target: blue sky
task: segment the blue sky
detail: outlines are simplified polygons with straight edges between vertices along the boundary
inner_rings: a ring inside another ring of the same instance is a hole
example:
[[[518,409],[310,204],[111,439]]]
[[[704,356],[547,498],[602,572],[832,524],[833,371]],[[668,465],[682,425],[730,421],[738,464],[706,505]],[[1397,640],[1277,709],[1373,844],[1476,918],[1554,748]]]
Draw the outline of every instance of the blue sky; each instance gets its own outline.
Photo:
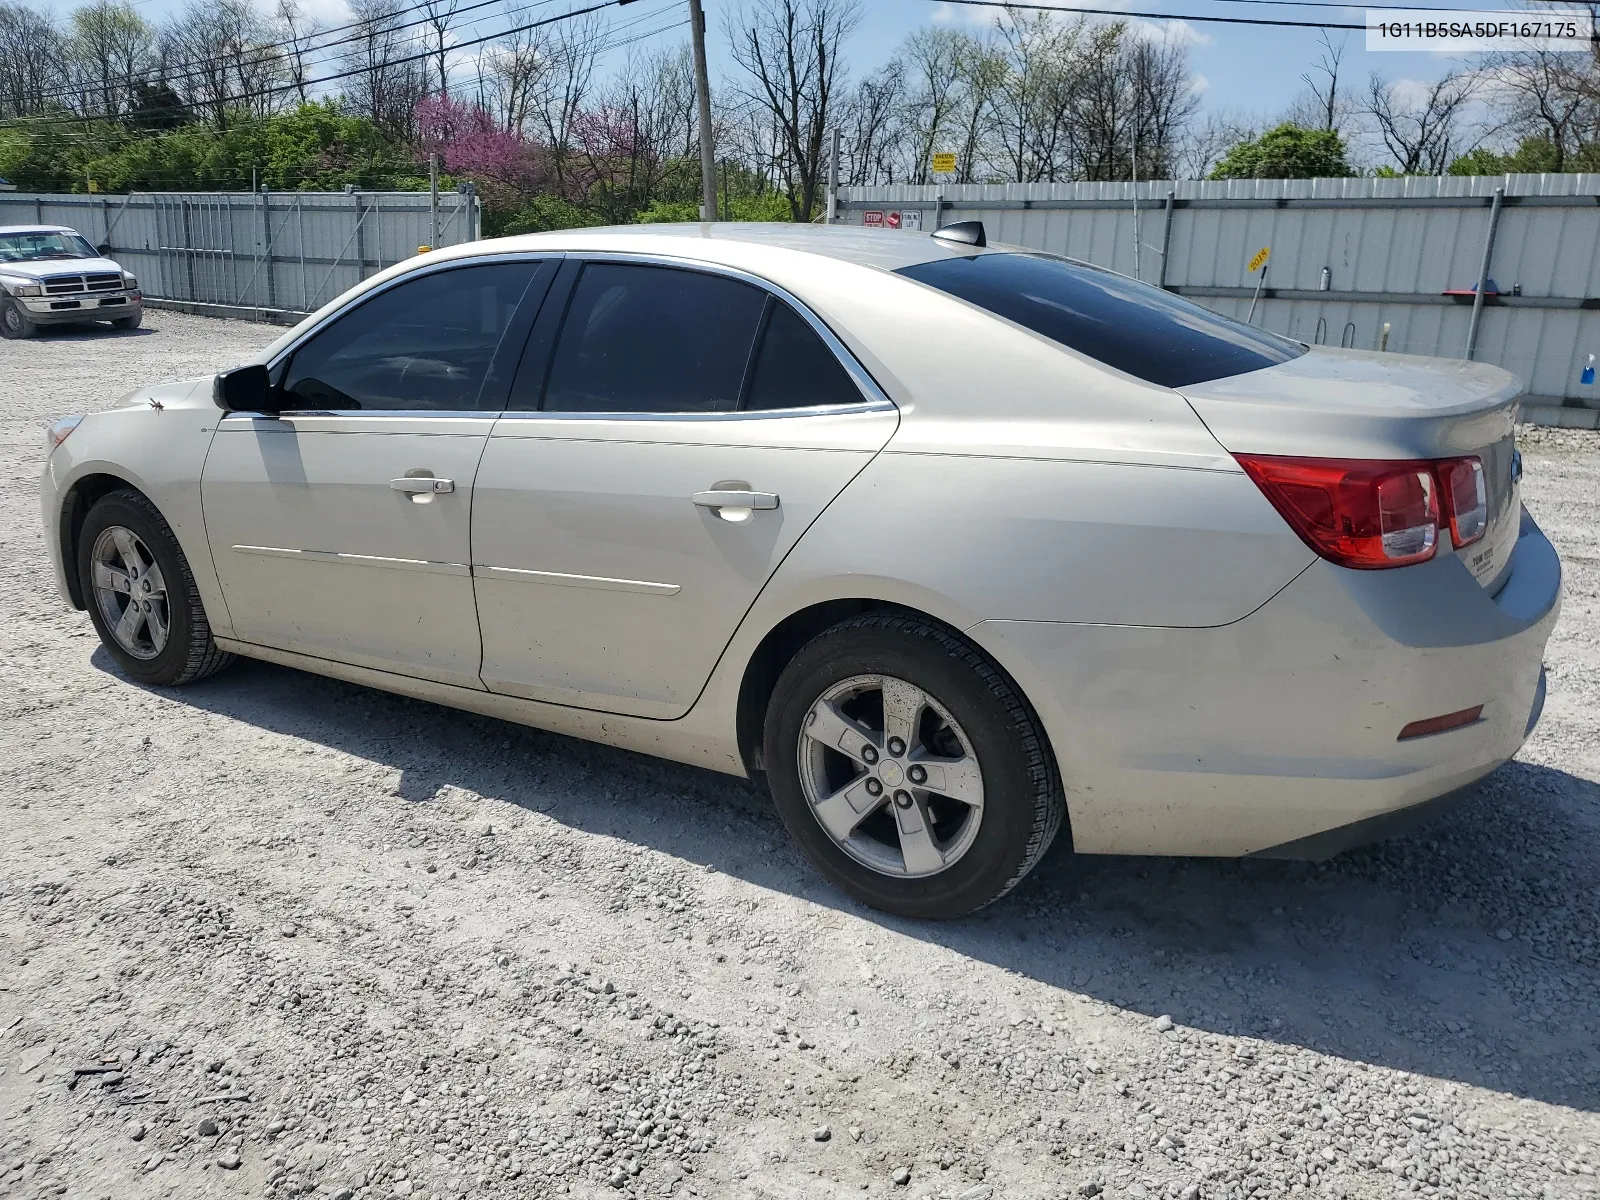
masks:
[[[1255,119],[1277,116],[1302,90],[1300,77],[1322,53],[1317,29],[1180,22],[1175,27],[1190,44],[1192,70],[1202,95],[1202,109]],[[881,65],[909,33],[938,23],[977,29],[992,16],[988,10],[953,5],[937,0],[862,0],[862,21],[848,49],[853,76],[862,77]],[[1062,10],[1095,5],[1148,13],[1151,21],[1166,24],[1174,14],[1268,18],[1363,25],[1366,9],[1343,7],[1271,6],[1234,0],[1180,0],[1163,4],[1138,0],[1058,0]],[[1451,59],[1424,53],[1370,53],[1364,47],[1364,34],[1358,30],[1330,35],[1348,39],[1343,69],[1352,90],[1362,88],[1374,69],[1392,79],[1428,80],[1451,67]],[[685,0],[643,0],[606,16],[612,22],[626,25],[629,36],[672,24],[686,7]],[[725,15],[743,8],[747,0],[704,0],[708,12],[713,79],[730,68],[723,28]],[[497,7],[473,13],[469,36],[483,36],[512,22]],[[180,10],[186,0],[133,0],[140,13],[157,20]],[[344,0],[301,0],[333,23],[345,16]],[[686,23],[649,38],[638,45],[675,43],[687,37]],[[538,16],[577,6],[580,0],[545,0],[537,5]],[[64,16],[74,5],[67,0],[43,0],[43,7]],[[611,62],[620,62],[626,47],[611,51]],[[1458,7],[1491,7],[1469,0]],[[272,0],[256,0],[265,10]],[[1438,7],[1441,0],[1423,0]]]

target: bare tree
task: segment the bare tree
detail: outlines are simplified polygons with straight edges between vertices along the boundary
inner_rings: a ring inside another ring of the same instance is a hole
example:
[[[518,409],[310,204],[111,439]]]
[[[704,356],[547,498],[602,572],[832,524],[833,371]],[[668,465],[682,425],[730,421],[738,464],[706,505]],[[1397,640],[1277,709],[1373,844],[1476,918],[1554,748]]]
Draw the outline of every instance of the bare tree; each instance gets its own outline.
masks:
[[[959,66],[962,89],[957,117],[960,136],[958,151],[957,182],[976,183],[985,174],[985,142],[989,135],[994,103],[1007,76],[1008,65],[1004,56],[988,45],[975,39],[967,39]]]
[[[486,104],[504,131],[524,134],[533,122],[534,100],[543,75],[550,65],[546,30],[540,29],[520,29],[500,39],[480,52],[478,59],[478,72]]]
[[[168,80],[188,106],[208,114],[217,128],[225,128],[234,109],[244,108],[262,114],[280,106],[285,93],[277,88],[286,76],[286,57],[280,52],[265,21],[248,0],[192,0],[182,15],[164,29],[164,55],[167,61]]]
[[[1339,133],[1348,108],[1339,91],[1341,67],[1347,41],[1342,36],[1336,46],[1326,29],[1321,34],[1322,52],[1317,63],[1300,77],[1309,92],[1311,103],[1309,108],[1315,122],[1313,127]]]
[[[732,56],[748,77],[744,93],[749,102],[768,113],[778,131],[783,156],[779,166],[794,221],[810,221],[818,200],[824,164],[824,143],[846,78],[841,46],[860,20],[860,9],[856,0],[756,0],[737,23],[730,17],[729,32]]]
[[[848,186],[885,185],[908,178],[918,180],[918,162],[925,183],[927,148],[919,138],[922,131],[908,124],[903,63],[898,58],[854,88],[839,107],[840,115],[835,122],[841,131],[841,180]],[[906,145],[912,143],[911,158],[907,160]]]
[[[426,70],[412,57],[420,52],[415,41],[404,27],[404,16],[397,0],[351,0],[350,6],[355,26],[343,57],[347,70],[355,72],[346,83],[345,102],[351,109],[394,134],[409,137],[413,130],[415,105],[427,92]]]
[[[54,101],[63,91],[67,79],[61,35],[48,16],[25,6],[0,3],[0,116],[10,117],[36,115],[56,106]]]
[[[69,68],[77,90],[81,113],[115,119],[130,112],[134,104],[134,89],[151,62],[156,39],[154,31],[130,5],[109,0],[98,0],[73,11],[66,47]]]
[[[1548,169],[1560,172],[1583,145],[1600,134],[1600,69],[1595,56],[1540,50],[1488,58],[1482,68],[1485,90],[1502,116],[1496,131],[1548,142],[1553,157]]]
[[[1175,174],[1177,178],[1207,179],[1231,146],[1255,138],[1259,131],[1249,119],[1241,115],[1228,113],[1211,113],[1197,125],[1190,124],[1177,147]]]
[[[909,181],[920,184],[928,182],[932,155],[953,132],[959,119],[963,88],[962,65],[970,53],[968,36],[953,30],[937,28],[919,31],[910,37],[893,65],[893,71],[904,75],[906,132],[912,139]]]
[[[545,49],[545,65],[534,81],[530,96],[532,115],[538,133],[546,147],[555,184],[560,194],[569,195],[573,192],[574,128],[582,114],[592,91],[598,56],[603,44],[604,28],[597,16],[592,15],[549,27],[553,32]]]
[[[293,89],[299,103],[303,105],[308,102],[307,57],[322,29],[320,24],[304,13],[297,0],[278,0],[275,16],[279,28],[283,62],[289,84]]]
[[[451,24],[455,17],[460,0],[423,0],[423,19],[428,27],[427,35],[438,79],[438,90],[440,95],[448,96],[447,54]]]
[[[1450,72],[1408,97],[1402,88],[1374,73],[1370,79],[1365,111],[1370,115],[1399,170],[1405,174],[1442,174],[1458,150],[1456,132],[1463,110],[1473,93],[1476,81],[1472,75]]]

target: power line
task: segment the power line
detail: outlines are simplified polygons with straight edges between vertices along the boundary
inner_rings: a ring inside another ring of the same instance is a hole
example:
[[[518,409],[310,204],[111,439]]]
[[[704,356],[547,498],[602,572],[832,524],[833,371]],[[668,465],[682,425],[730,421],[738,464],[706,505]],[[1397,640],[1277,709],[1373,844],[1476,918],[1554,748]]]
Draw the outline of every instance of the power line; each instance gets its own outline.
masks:
[[[319,55],[329,50],[359,42],[368,37],[391,34],[432,24],[432,17],[396,24],[388,24],[389,19],[425,9],[438,0],[422,1],[397,10],[376,21],[362,21],[305,34],[308,44],[301,46],[296,38],[255,42],[246,47],[254,63],[261,63],[268,52],[299,56]],[[191,82],[205,74],[206,60],[197,58],[178,62],[169,71],[164,64],[156,82],[166,84]],[[39,93],[39,99],[56,99],[74,96],[87,91],[105,91],[107,86],[103,82],[79,86],[65,86]],[[501,3],[506,0],[475,0],[470,4],[455,10],[449,15],[454,16]],[[314,40],[349,30],[358,31],[351,36],[317,44]],[[521,7],[524,12],[547,6],[555,0],[535,0]],[[148,80],[135,80],[130,77],[115,82],[118,89]],[[465,23],[474,24],[485,16]]]
[[[433,58],[436,52],[431,49],[386,60],[381,63],[298,81],[255,89],[226,98],[235,105],[278,93],[298,90],[318,84],[338,81]],[[452,48],[457,50],[494,41],[505,37],[629,3],[636,0],[602,0],[597,3],[561,14],[501,30],[478,38],[456,43]],[[25,123],[49,122],[68,123],[114,119],[103,117],[55,117],[46,115],[12,119],[0,128],[20,126]]]
[[[1247,17],[1203,16],[1195,14],[1141,11],[1086,7],[1074,4],[1071,8],[1047,3],[1024,3],[1017,0],[940,0],[940,2],[980,8],[1022,9],[1043,11],[1061,14],[1080,14],[1136,18],[1155,21],[1180,21],[1268,27],[1287,27],[1363,31],[1368,27],[1362,24]]]

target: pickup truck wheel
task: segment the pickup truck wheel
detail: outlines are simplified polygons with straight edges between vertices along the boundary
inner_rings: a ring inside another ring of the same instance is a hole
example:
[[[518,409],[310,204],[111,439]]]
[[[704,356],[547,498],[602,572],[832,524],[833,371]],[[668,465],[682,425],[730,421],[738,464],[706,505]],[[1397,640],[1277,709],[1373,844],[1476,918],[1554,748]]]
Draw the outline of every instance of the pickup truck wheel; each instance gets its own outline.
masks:
[[[111,323],[116,330],[134,330],[140,327],[142,320],[142,312],[126,317],[114,319]]]
[[[37,331],[37,326],[14,299],[7,297],[0,299],[0,335],[8,339],[19,339],[31,337]]]
[[[190,567],[174,534],[159,511],[143,494],[123,489],[102,497],[88,512],[78,540],[77,564],[82,595],[101,642],[123,673],[146,685],[177,686],[196,681],[228,665],[234,656],[216,647]]]

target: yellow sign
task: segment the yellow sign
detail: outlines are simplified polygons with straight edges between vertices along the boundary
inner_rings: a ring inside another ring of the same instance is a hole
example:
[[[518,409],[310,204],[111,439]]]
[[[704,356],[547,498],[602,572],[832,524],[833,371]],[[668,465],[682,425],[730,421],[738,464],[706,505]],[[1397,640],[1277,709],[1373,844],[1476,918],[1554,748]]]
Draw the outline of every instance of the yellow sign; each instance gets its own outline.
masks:
[[[934,173],[941,174],[954,173],[957,168],[957,154],[948,152],[937,152],[932,155],[932,169]]]
[[[1263,268],[1270,256],[1270,247],[1263,247],[1250,259],[1247,268],[1247,273],[1253,273]]]
[[[93,179],[89,179],[87,183],[88,191],[91,193],[99,193],[100,189],[98,182]]]

